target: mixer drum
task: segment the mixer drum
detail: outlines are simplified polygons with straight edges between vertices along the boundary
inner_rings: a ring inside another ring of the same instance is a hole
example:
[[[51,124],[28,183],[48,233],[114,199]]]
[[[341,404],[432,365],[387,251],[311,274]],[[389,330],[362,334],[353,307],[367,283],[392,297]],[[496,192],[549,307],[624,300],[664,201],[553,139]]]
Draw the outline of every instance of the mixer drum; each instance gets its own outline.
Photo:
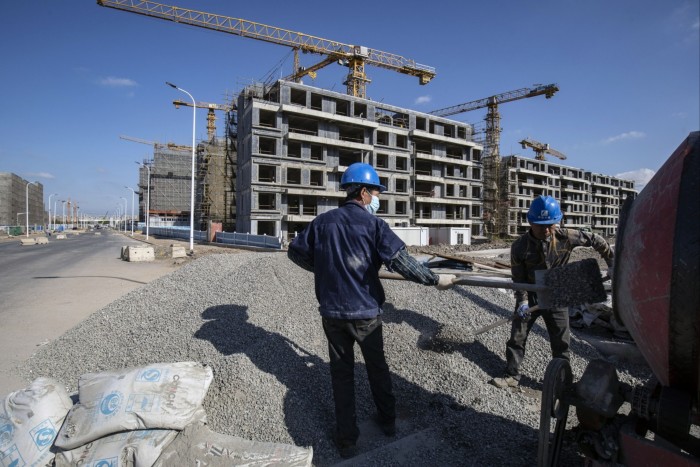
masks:
[[[700,132],[693,132],[675,151],[636,198],[628,198],[623,208],[617,233],[613,285],[613,306],[616,317],[625,325],[655,376],[663,386],[670,386],[698,396],[700,343]]]

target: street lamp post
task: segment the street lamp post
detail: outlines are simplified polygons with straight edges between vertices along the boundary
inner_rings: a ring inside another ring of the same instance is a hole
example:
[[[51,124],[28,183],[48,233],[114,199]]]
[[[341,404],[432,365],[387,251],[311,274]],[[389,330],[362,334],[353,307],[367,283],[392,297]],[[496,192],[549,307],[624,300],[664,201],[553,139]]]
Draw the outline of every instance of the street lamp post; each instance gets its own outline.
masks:
[[[28,188],[30,184],[35,184],[38,182],[27,182],[26,187],[26,210],[25,214],[26,218],[26,236],[27,238],[29,233],[28,222],[29,211],[28,200]]]
[[[57,216],[57,204],[58,200],[55,200],[54,203],[54,207],[53,214],[54,212],[53,225],[53,229],[51,230],[56,230],[56,219],[55,219]]]
[[[127,201],[125,197],[120,197],[120,199],[124,200],[124,231],[126,234],[126,224],[127,206]]]
[[[142,163],[135,161],[137,164],[142,165],[147,169],[147,191],[145,205],[145,215],[146,235],[146,239],[149,240],[149,233],[150,201],[150,166],[146,163]]]
[[[52,222],[51,221],[51,197],[59,195],[56,193],[54,193],[49,195],[49,219],[48,226],[49,230],[53,230],[51,226]],[[54,218],[55,216],[55,208],[54,210]]]
[[[124,187],[132,191],[132,201],[131,220],[131,236],[133,236],[134,232],[133,226],[134,220],[134,204],[135,190],[130,187],[126,186]]]
[[[65,211],[65,205],[67,201],[65,200],[61,200],[62,204],[62,225],[64,232],[66,228],[65,222],[66,220]]]
[[[189,236],[190,248],[190,253],[194,254],[194,244],[193,240],[194,236],[194,208],[195,172],[195,134],[196,112],[196,104],[195,100],[191,94],[185,90],[169,82],[166,82],[167,85],[180,91],[188,95],[192,101],[193,114],[192,129],[192,150],[191,173],[191,186],[190,209],[190,232]]]

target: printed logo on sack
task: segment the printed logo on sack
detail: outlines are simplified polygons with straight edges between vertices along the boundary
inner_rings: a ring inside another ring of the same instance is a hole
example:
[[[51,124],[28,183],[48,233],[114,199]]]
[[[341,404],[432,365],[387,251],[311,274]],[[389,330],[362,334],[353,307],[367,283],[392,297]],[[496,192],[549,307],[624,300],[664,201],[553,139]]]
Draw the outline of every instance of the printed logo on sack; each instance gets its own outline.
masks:
[[[153,368],[149,368],[142,371],[138,374],[136,380],[144,382],[156,382],[160,380],[161,376],[161,370]]]
[[[112,458],[101,459],[97,460],[91,464],[87,464],[86,467],[116,467],[118,466],[118,462],[116,457]]]
[[[123,395],[118,391],[114,391],[109,394],[103,398],[100,404],[100,411],[103,415],[110,416],[116,413],[119,409],[121,405],[123,399]]]
[[[149,394],[133,394],[129,396],[125,410],[127,412],[151,412],[154,407],[158,405],[159,399],[157,396]]]
[[[56,430],[50,420],[46,419],[29,431],[32,439],[39,450],[45,449],[51,446],[57,434]]]
[[[16,467],[25,466],[26,463],[20,453],[16,444],[5,451],[0,451],[0,465],[5,466],[12,467]]]
[[[11,442],[14,430],[14,425],[6,419],[0,419],[0,447],[3,447],[10,442]]]

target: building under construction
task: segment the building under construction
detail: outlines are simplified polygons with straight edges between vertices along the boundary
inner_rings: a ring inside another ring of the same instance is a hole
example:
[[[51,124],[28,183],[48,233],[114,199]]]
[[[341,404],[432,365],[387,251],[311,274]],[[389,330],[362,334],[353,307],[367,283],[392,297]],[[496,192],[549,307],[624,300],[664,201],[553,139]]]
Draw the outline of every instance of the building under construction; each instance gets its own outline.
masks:
[[[31,182],[13,173],[5,172],[0,172],[0,226],[6,227],[13,226],[24,226],[27,222],[27,206],[28,208],[28,221],[30,228],[33,226],[41,226],[48,223],[48,217],[44,209],[43,198],[43,192],[44,188],[42,184],[38,182]]]
[[[484,161],[484,147],[475,140],[472,126],[462,122],[287,81],[281,80],[270,86],[258,85],[247,86],[238,96],[237,108],[230,105],[226,117],[226,130],[224,139],[217,138],[211,130],[208,141],[197,144],[195,187],[195,228],[205,230],[209,221],[223,224],[224,230],[291,238],[319,214],[337,206],[345,195],[339,188],[340,176],[351,163],[360,162],[372,164],[388,189],[380,199],[379,215],[394,227],[421,226],[435,229],[469,228],[473,236],[515,237],[527,230],[526,212],[532,199],[539,194],[550,194],[560,201],[567,226],[592,230],[606,236],[615,236],[621,203],[634,192],[634,182],[546,161],[541,157],[531,158],[514,155],[498,158],[496,181],[485,173],[492,170]],[[189,225],[191,148],[156,144],[150,171],[150,205],[151,225]],[[146,193],[148,171],[142,166],[139,185]],[[486,181],[498,189],[484,190]],[[141,195],[141,214],[146,203]]]
[[[235,202],[236,132],[235,128],[236,116],[235,112],[226,112],[226,130],[224,138],[217,138],[212,108],[208,116],[208,140],[197,143],[195,154],[195,202],[194,221],[196,230],[207,230],[209,222],[221,223],[224,230],[233,230],[235,226]],[[152,143],[154,148],[152,160],[144,160],[139,172],[139,218],[143,223],[148,205],[149,224],[155,226],[189,226],[192,171],[192,146],[180,146],[172,144]],[[177,105],[188,105],[179,101]],[[150,196],[147,201],[146,196],[150,190]]]

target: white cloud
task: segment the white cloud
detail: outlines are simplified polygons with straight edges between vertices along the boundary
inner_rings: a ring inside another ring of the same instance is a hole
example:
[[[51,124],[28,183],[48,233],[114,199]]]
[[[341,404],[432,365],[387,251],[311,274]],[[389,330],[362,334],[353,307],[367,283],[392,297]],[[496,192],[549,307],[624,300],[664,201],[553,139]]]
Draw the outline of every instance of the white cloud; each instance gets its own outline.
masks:
[[[622,133],[618,135],[607,138],[603,140],[603,144],[608,144],[620,141],[627,140],[644,138],[646,136],[645,133],[637,131],[630,131],[628,132]]]
[[[131,87],[139,85],[133,80],[126,78],[111,77],[107,77],[99,80],[99,84],[104,86],[113,87]]]
[[[432,98],[429,96],[419,96],[419,97],[415,99],[414,104],[418,105],[425,104],[431,102]]]
[[[55,177],[53,174],[45,172],[39,172],[37,173],[28,173],[27,175],[31,177],[49,179],[54,179]]]
[[[631,180],[635,182],[635,191],[641,192],[644,187],[651,179],[655,174],[653,170],[645,168],[641,168],[636,170],[617,174],[615,177],[626,180]]]
[[[696,30],[700,30],[700,19],[698,19],[692,24],[691,29]]]

